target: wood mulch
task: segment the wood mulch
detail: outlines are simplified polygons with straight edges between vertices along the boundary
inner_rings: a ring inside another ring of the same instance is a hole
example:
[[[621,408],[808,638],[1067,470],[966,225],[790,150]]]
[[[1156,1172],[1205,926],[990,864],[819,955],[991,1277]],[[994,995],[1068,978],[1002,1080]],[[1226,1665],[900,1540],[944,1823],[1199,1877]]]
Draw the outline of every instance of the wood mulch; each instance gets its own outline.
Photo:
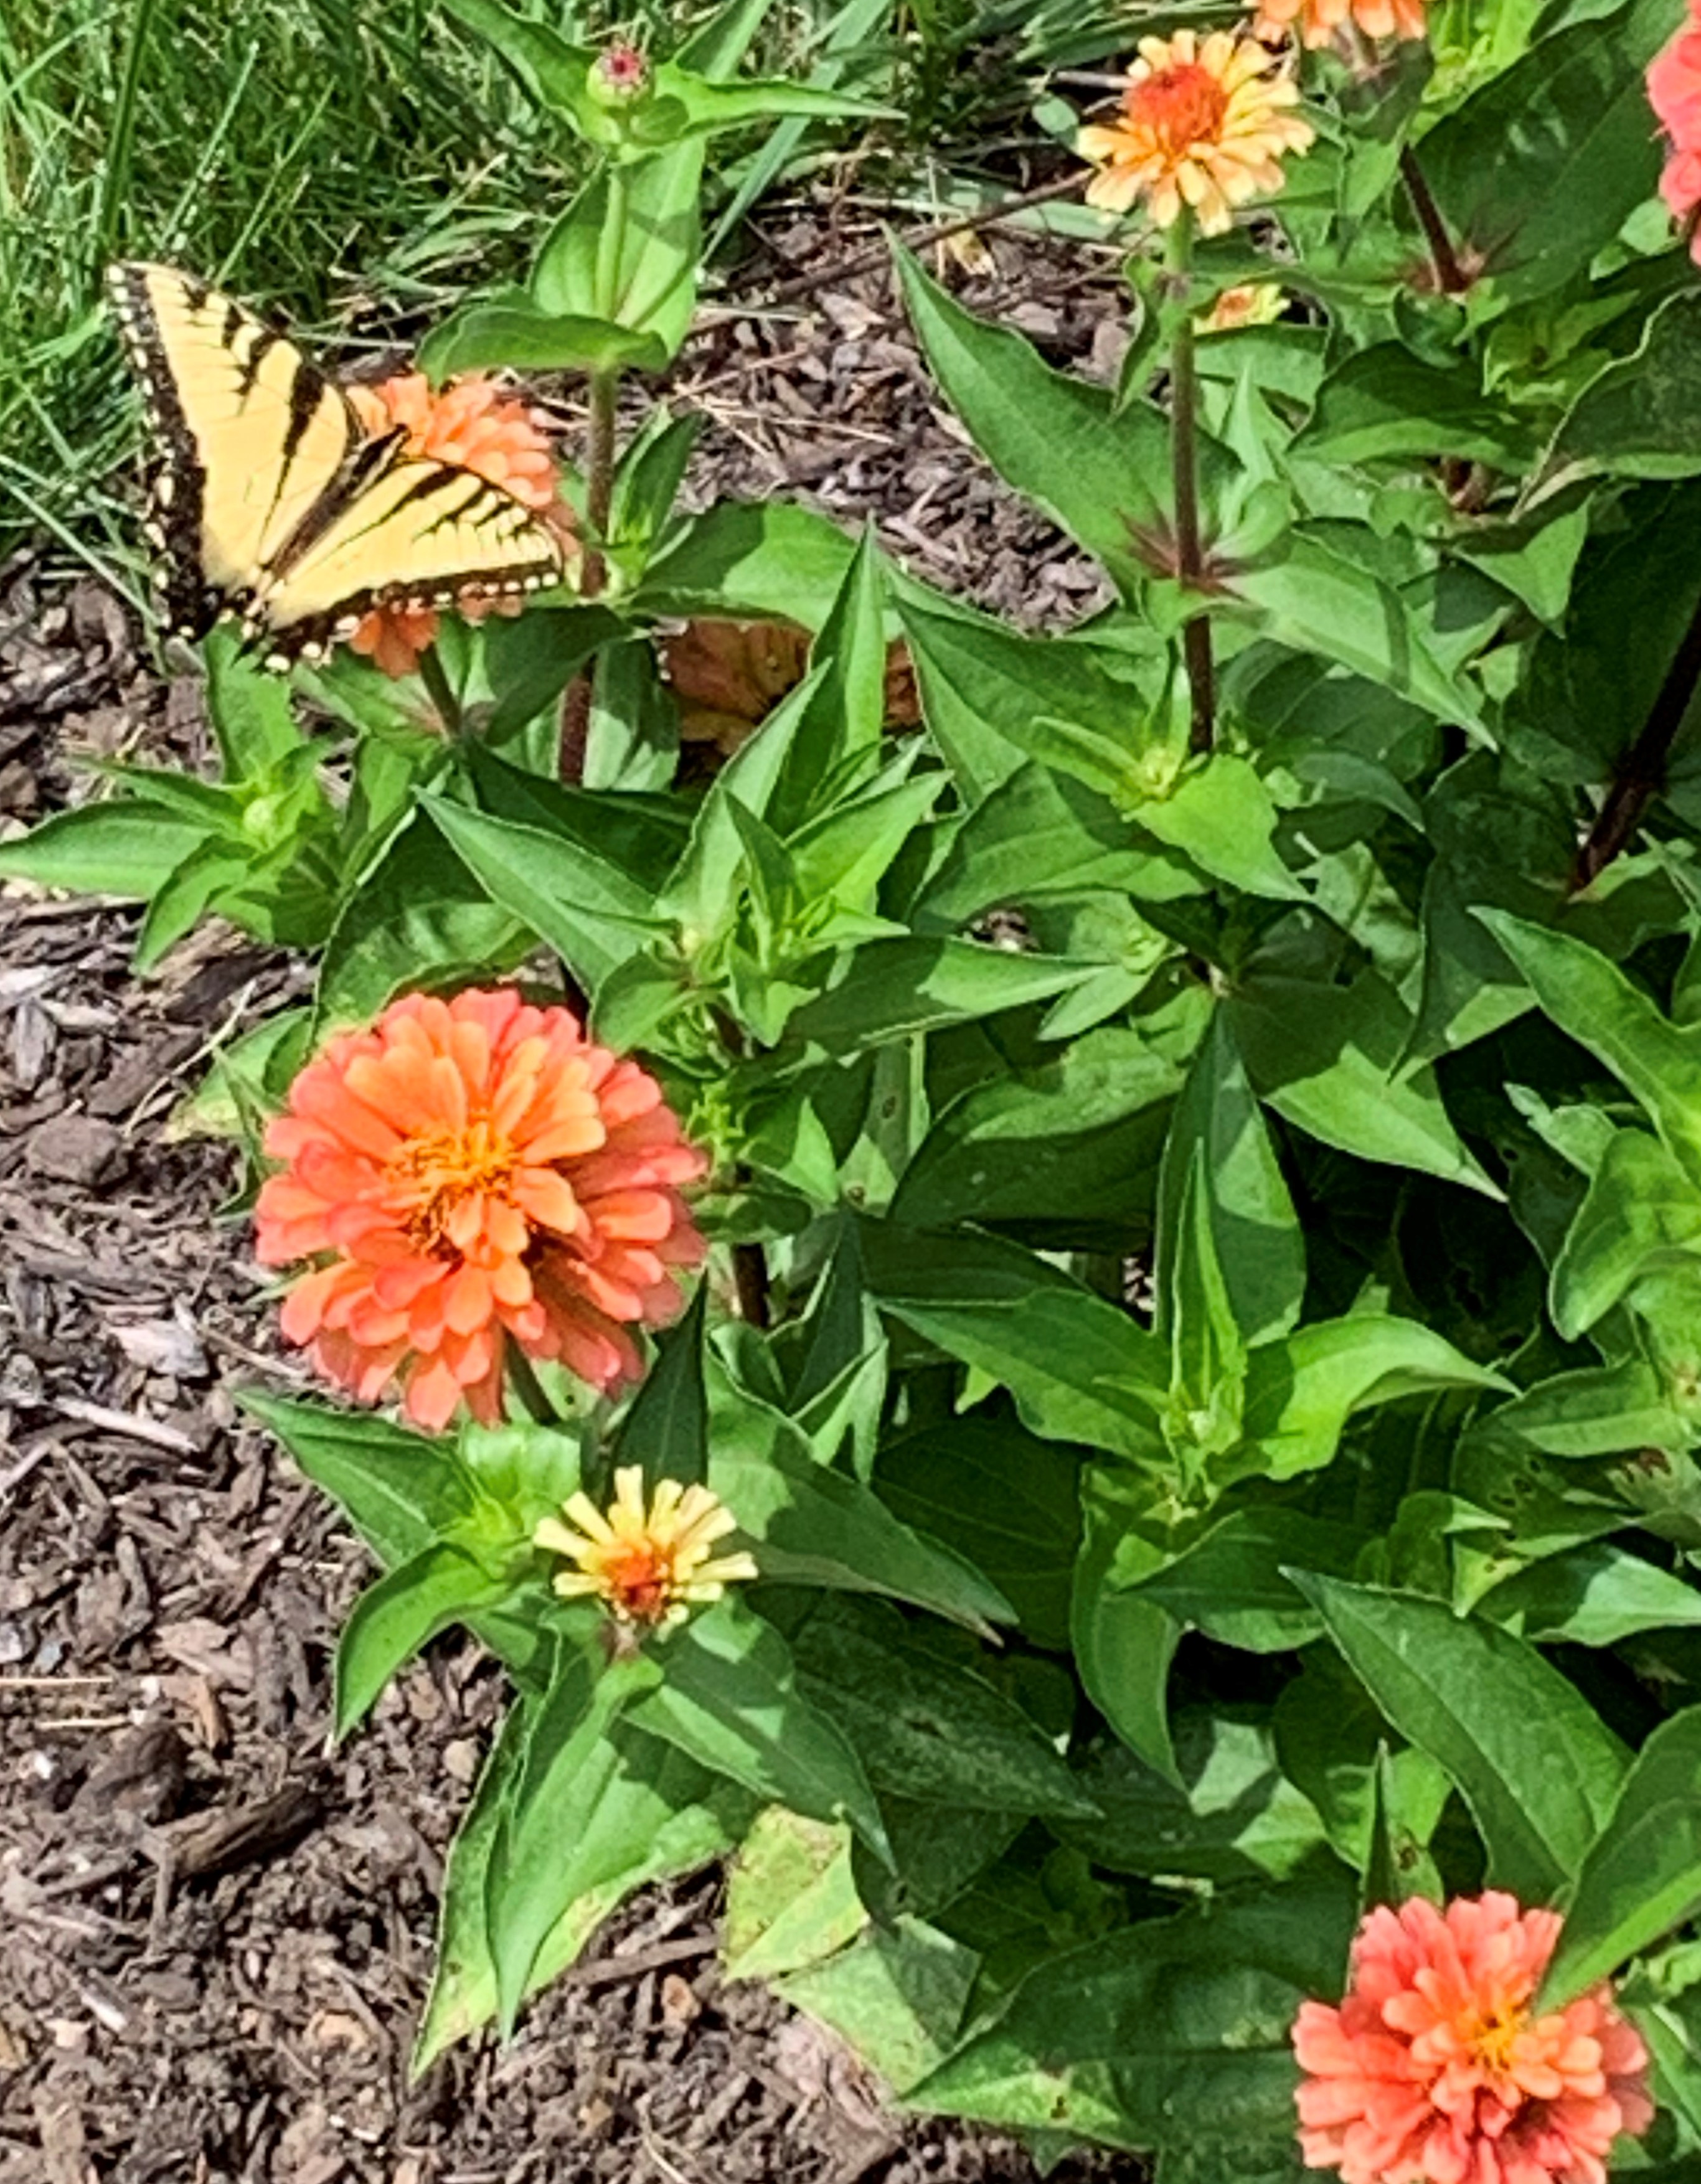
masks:
[[[443,1855],[503,1699],[500,1674],[469,1641],[443,1641],[401,1677],[361,1734],[326,1756],[334,1633],[371,1568],[344,1524],[232,1401],[243,1384],[290,1379],[244,1223],[220,1217],[235,1177],[229,1148],[173,1139],[170,1117],[217,1045],[304,989],[307,968],[220,929],[197,933],[146,982],[129,974],[133,910],[0,892],[0,2184],[1025,2184],[1035,2173],[1019,2147],[988,2133],[895,2118],[839,2043],[754,1986],[723,1985],[712,1958],[717,1876],[647,1892],[609,1924],[588,1953],[596,1979],[567,1981],[529,2012],[514,2043],[461,2048],[410,2086],[406,2057],[423,1999]],[[711,416],[699,491],[800,493],[843,520],[874,516],[891,549],[920,573],[1029,621],[1074,621],[1098,599],[1096,571],[991,480],[934,394],[880,282],[860,282],[778,320],[741,322],[694,351],[678,391]],[[75,761],[122,754],[210,763],[197,686],[155,677],[123,612],[91,582],[58,586],[27,561],[0,571],[0,833],[87,792]],[[1004,295],[1061,360],[1106,359],[1109,300],[1098,271],[1000,239],[971,303]],[[1133,2177],[1134,2164],[1059,2172]]]

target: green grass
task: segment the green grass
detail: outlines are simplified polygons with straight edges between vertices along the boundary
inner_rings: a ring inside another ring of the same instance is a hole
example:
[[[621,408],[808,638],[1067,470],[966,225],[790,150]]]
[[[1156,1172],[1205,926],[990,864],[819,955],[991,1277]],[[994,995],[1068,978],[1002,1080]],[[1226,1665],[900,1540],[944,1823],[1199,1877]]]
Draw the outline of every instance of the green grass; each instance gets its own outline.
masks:
[[[23,532],[45,529],[70,551],[121,564],[133,526],[109,482],[137,445],[137,411],[102,304],[102,269],[113,254],[157,255],[186,264],[321,337],[429,316],[472,281],[515,268],[536,237],[533,222],[572,187],[574,148],[529,114],[492,58],[426,0],[261,0],[212,8],[193,0],[40,0],[0,14],[0,554]]]

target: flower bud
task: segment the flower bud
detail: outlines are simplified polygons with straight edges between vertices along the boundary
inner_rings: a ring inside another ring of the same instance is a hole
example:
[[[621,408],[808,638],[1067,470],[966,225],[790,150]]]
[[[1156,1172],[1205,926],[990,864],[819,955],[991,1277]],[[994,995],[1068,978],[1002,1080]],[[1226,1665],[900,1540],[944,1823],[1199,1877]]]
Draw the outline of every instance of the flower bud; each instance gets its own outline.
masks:
[[[604,50],[589,69],[587,87],[592,98],[607,110],[629,107],[649,96],[652,87],[652,73],[647,55],[630,40],[617,37]]]

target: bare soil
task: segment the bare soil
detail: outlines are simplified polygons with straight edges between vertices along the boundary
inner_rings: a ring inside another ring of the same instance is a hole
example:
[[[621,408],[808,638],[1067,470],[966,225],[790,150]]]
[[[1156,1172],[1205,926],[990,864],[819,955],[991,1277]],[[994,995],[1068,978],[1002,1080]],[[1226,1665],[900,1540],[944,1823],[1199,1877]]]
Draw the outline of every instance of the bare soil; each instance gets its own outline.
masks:
[[[198,933],[143,983],[128,972],[133,909],[0,894],[0,2184],[524,2184],[635,2178],[655,2184],[984,2184],[1035,2176],[1019,2146],[972,2130],[895,2118],[844,2048],[756,1987],[722,1984],[714,1965],[717,1875],[645,1893],[611,1922],[505,2051],[488,2039],[451,2054],[410,2086],[406,2058],[424,1996],[443,1854],[504,1698],[499,1670],[470,1642],[442,1641],[399,1680],[364,1732],[327,1757],[330,1669],[336,1629],[371,1568],[336,1513],[233,1403],[243,1384],[289,1380],[244,1223],[220,1217],[235,1177],[228,1148],[175,1139],[170,1119],[214,1046],[304,989],[308,969],[220,929]],[[879,281],[860,281],[777,320],[740,321],[694,352],[677,389],[711,419],[699,492],[798,493],[845,521],[873,516],[892,550],[921,574],[1031,621],[1075,620],[1097,600],[1096,571],[997,486],[942,409]],[[88,793],[78,761],[131,754],[211,765],[196,683],[159,679],[111,596],[24,561],[0,571],[0,830]],[[1110,365],[1101,273],[1000,238],[968,300],[1005,300],[1059,359]],[[813,262],[859,241],[781,219],[780,254]],[[1135,2177],[1134,2164],[1058,2173]]]

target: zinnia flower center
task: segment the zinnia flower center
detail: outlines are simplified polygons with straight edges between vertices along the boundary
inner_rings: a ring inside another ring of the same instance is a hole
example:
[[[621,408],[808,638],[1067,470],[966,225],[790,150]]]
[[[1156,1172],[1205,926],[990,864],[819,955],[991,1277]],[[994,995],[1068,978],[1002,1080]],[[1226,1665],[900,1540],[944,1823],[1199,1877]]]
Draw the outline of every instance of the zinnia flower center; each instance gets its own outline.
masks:
[[[1505,2076],[1511,2069],[1514,2043],[1525,2025],[1525,2012],[1514,2005],[1503,2003],[1489,2016],[1479,2018],[1475,2025],[1466,2028],[1465,2039],[1476,2061],[1491,2075]]]
[[[1196,142],[1216,142],[1220,137],[1228,108],[1228,95],[1217,76],[1198,63],[1179,63],[1157,70],[1129,90],[1126,102],[1129,120],[1149,130],[1163,150],[1171,156],[1180,156]]]
[[[457,1215],[469,1201],[505,1191],[516,1158],[513,1146],[495,1133],[487,1117],[471,1119],[464,1130],[419,1137],[406,1142],[387,1166],[386,1178],[410,1203],[401,1221],[410,1242],[421,1251],[439,1257],[458,1256],[461,1247],[455,1233]]]
[[[646,1624],[660,1623],[674,1597],[673,1557],[671,1549],[651,1538],[627,1545],[605,1560],[603,1574],[611,1604],[635,1621]]]

